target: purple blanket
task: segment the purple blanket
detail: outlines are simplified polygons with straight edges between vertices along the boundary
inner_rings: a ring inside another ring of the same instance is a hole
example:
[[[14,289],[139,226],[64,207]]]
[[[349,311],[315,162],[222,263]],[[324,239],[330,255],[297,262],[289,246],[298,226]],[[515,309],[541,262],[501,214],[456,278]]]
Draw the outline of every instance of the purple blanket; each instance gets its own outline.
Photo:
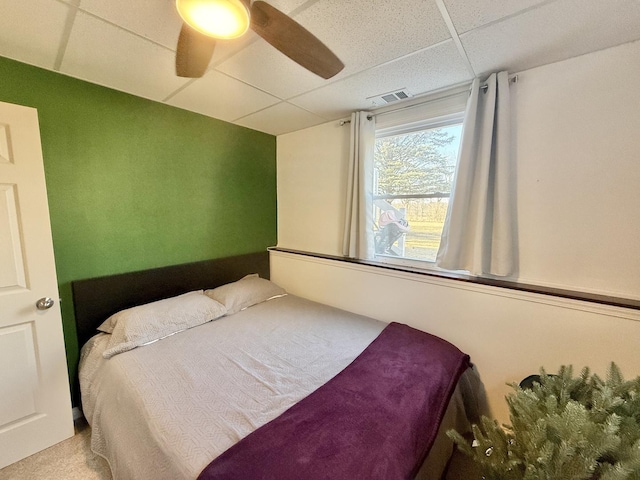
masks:
[[[469,357],[444,340],[402,324],[392,323],[348,366],[331,380],[273,420],[250,434],[211,462],[199,476],[199,480],[225,479],[244,480],[303,480],[409,479],[415,476],[433,444],[441,421],[459,377],[469,365]]]

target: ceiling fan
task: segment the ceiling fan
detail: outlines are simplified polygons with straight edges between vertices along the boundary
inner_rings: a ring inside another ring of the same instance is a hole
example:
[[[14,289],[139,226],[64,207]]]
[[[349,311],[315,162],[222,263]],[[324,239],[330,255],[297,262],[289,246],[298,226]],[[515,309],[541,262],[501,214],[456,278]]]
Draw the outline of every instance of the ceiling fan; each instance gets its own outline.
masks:
[[[344,65],[337,56],[316,37],[288,16],[264,1],[240,0],[176,0],[177,10],[184,22],[179,36],[176,57],[176,72],[179,77],[198,78],[203,76],[212,57],[217,39],[231,39],[241,37],[250,28],[278,50],[308,70],[326,79],[331,78],[343,69]]]

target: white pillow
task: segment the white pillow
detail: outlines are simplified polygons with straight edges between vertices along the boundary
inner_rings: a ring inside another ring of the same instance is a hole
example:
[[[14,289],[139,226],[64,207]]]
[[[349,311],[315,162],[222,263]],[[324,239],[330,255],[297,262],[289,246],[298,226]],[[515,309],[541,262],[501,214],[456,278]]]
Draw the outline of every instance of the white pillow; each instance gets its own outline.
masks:
[[[203,294],[200,290],[124,310],[117,313],[108,318],[98,329],[111,335],[107,348],[103,353],[103,358],[109,358],[115,355],[155,341],[183,330],[202,324],[220,317],[226,313],[226,309],[223,305]]]
[[[272,298],[287,295],[286,291],[274,283],[268,280],[260,278],[257,274],[251,274],[235,282],[223,285],[214,289],[206,290],[204,294],[222,304],[226,307],[228,316],[256,304],[266,301]]]

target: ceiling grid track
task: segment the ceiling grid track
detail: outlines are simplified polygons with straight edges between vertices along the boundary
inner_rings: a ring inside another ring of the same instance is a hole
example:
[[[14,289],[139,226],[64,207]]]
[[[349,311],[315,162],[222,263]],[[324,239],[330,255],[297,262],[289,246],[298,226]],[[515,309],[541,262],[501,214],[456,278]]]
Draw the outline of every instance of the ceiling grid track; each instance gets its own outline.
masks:
[[[476,74],[473,68],[465,51],[455,27],[443,0],[435,0],[438,7],[452,38],[461,57],[471,75],[475,78]]]
[[[177,58],[176,37],[182,21],[175,10],[177,0],[108,0],[25,0],[7,3],[0,20],[2,56],[95,84],[168,105],[234,123],[268,133],[284,133],[347,117],[352,110],[396,108],[397,103],[374,105],[370,99],[381,92],[394,93],[405,87],[413,99],[402,99],[403,105],[418,102],[490,72],[507,68],[512,74],[640,40],[640,0],[577,0],[586,7],[576,11],[569,0],[520,0],[516,1],[476,0],[467,3],[454,0],[408,0],[400,3],[364,0],[264,0],[288,19],[287,24],[300,24],[318,31],[346,61],[346,68],[323,82],[304,74],[262,45],[264,37],[254,30],[237,42],[221,42],[202,70],[205,78],[177,78],[172,58]],[[282,64],[282,70],[268,67]]]
[[[69,8],[65,21],[60,43],[54,63],[53,70],[59,73],[65,55],[77,13],[79,8],[80,0],[75,0],[72,2],[65,3]]]

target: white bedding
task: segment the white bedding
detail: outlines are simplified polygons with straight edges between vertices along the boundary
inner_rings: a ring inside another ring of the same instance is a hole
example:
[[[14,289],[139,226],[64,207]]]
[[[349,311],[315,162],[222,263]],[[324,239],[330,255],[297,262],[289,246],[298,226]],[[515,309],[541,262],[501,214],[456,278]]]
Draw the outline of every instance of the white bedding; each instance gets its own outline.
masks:
[[[115,479],[151,479],[194,480],[210,461],[248,434],[276,417],[341,371],[373,341],[387,324],[288,295],[253,306],[240,312],[179,333],[152,344],[119,354],[107,360],[101,357],[108,341],[108,334],[99,334],[82,348],[80,378],[84,414],[92,427],[92,449],[108,461]],[[456,428],[463,428],[460,414],[465,411],[457,392],[447,417]]]

